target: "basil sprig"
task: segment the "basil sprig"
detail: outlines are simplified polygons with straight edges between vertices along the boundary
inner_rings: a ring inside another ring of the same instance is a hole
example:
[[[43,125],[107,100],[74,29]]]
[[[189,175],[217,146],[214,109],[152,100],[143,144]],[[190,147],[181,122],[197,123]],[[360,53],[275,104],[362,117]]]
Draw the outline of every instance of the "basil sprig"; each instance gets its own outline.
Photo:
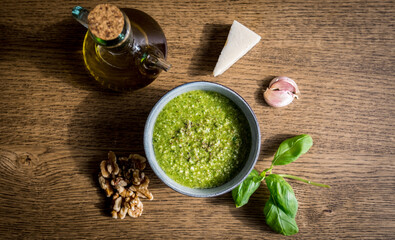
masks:
[[[313,182],[292,175],[282,174],[272,174],[273,167],[277,165],[285,165],[294,161],[309,150],[313,144],[312,138],[309,135],[304,134],[287,139],[282,142],[275,154],[270,168],[263,170],[261,174],[254,169],[242,183],[232,191],[232,196],[235,202],[237,208],[246,204],[253,193],[258,189],[261,184],[261,181],[265,180],[265,181],[270,193],[269,199],[266,203],[264,209],[264,214],[266,218],[266,223],[275,231],[284,235],[292,235],[298,232],[298,227],[295,220],[298,207],[298,203],[293,190],[291,186],[287,183],[283,177],[294,179],[313,185],[322,187],[331,188],[327,185]],[[267,172],[270,175],[266,176]]]

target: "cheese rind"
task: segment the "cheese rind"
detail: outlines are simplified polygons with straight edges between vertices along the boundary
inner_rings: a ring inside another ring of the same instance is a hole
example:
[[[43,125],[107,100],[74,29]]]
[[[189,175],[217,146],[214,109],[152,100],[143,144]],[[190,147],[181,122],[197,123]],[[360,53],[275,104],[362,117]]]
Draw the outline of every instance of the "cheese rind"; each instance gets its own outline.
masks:
[[[224,47],[221,52],[216,65],[213,72],[214,77],[220,75],[228,69],[243,56],[250,50],[260,41],[261,37],[257,34],[240,23],[234,20],[228,35],[227,40]]]

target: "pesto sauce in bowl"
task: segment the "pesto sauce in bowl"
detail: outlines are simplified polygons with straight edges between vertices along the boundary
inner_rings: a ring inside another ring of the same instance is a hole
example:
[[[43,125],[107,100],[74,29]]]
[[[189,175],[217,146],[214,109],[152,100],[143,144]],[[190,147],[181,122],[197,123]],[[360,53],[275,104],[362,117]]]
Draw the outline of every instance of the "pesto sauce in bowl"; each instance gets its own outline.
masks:
[[[158,163],[168,176],[180,184],[192,188],[211,188],[222,185],[231,179],[240,171],[248,157],[251,146],[251,137],[249,124],[242,111],[228,98],[216,92],[198,90],[194,90],[182,94],[168,102],[159,114],[156,120],[152,138],[155,155]]]

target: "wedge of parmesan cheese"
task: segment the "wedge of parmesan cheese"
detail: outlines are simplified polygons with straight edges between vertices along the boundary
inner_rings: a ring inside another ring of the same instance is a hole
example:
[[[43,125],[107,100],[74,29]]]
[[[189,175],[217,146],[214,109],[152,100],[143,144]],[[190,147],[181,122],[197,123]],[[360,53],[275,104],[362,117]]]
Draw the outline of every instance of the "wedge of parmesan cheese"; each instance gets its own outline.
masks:
[[[228,35],[227,40],[214,69],[213,73],[214,77],[220,75],[233,65],[236,62],[250,50],[260,41],[261,37],[257,34],[235,20],[234,21]]]

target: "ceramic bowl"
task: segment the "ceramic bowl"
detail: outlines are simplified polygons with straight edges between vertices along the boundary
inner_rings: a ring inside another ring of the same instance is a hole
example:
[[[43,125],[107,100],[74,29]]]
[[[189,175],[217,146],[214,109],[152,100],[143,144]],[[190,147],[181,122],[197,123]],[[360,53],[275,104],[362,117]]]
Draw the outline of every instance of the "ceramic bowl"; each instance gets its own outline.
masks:
[[[144,147],[146,156],[151,167],[155,173],[164,183],[177,192],[194,197],[214,197],[229,192],[240,184],[249,174],[254,167],[257,161],[259,155],[261,142],[260,130],[258,122],[254,113],[245,100],[234,91],[222,85],[210,82],[191,82],[177,87],[165,94],[156,104],[151,111],[146,122],[144,133]],[[201,189],[195,188],[191,188],[181,185],[170,178],[166,174],[159,165],[155,157],[155,155],[152,140],[154,126],[159,113],[168,102],[179,95],[194,90],[198,90],[213,91],[222,94],[234,102],[241,110],[245,115],[250,127],[251,135],[251,147],[248,158],[240,171],[234,178],[220,186],[212,188]]]

